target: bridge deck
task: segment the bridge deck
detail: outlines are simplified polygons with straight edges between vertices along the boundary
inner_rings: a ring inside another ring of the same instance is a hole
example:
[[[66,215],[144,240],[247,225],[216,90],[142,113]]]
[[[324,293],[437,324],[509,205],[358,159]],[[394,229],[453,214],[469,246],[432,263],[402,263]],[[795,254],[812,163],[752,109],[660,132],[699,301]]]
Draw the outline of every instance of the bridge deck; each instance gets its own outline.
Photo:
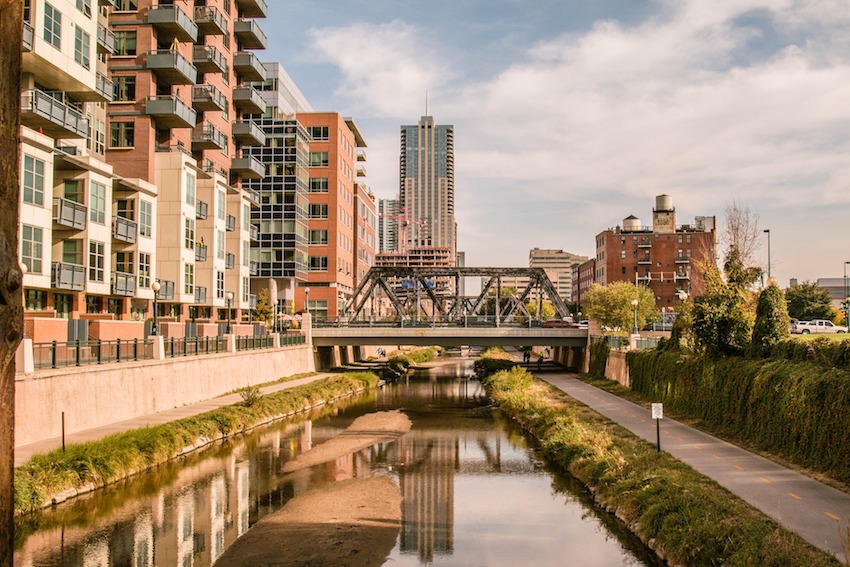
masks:
[[[504,327],[439,327],[321,327],[312,329],[313,343],[316,346],[367,345],[401,344],[405,345],[476,346],[560,346],[578,347],[587,346],[589,332],[585,329]]]

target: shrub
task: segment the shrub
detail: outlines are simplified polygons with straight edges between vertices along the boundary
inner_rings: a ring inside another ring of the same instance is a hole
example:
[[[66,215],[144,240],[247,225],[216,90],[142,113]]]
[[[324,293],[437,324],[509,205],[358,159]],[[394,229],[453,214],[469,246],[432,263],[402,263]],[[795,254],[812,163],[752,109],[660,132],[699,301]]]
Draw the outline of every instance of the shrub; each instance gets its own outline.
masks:
[[[787,306],[783,292],[777,285],[770,285],[761,292],[758,299],[756,311],[756,317],[753,332],[751,349],[754,356],[766,356],[774,345],[782,339],[788,337],[790,321],[787,310]]]
[[[589,373],[593,376],[599,378],[604,378],[610,347],[606,339],[600,339],[593,343],[590,348],[590,360]]]
[[[249,386],[239,390],[239,394],[243,400],[243,404],[247,407],[253,407],[259,400],[262,396],[261,389],[257,386]]]

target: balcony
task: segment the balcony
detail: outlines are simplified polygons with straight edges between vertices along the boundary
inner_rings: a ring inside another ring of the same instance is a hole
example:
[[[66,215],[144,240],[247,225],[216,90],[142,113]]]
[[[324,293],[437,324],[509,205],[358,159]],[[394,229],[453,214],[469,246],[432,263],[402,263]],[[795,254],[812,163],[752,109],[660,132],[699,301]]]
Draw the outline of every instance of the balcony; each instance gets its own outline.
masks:
[[[219,89],[212,85],[194,85],[192,95],[192,104],[194,109],[199,112],[212,111],[223,111],[227,109],[227,98]]]
[[[265,0],[236,0],[236,6],[243,16],[249,18],[263,18],[267,17],[268,7]]]
[[[114,240],[132,244],[136,242],[138,227],[135,221],[119,216],[115,216],[113,219],[112,235]]]
[[[102,100],[102,102],[112,102],[114,95],[114,86],[112,81],[102,74],[98,72],[96,75],[95,89]]]
[[[249,294],[248,299],[248,305],[249,309],[253,310],[257,308],[257,296],[253,294]]]
[[[102,6],[108,6],[112,8],[116,8],[115,1],[116,0],[99,0],[98,4]]]
[[[176,51],[170,50],[153,50],[147,53],[146,69],[153,71],[157,75],[159,85],[194,85],[197,81],[197,70],[189,60]]]
[[[228,69],[226,57],[217,49],[213,46],[197,45],[193,47],[193,63],[199,73],[226,73]]]
[[[260,206],[260,199],[259,192],[256,190],[246,186],[243,186],[242,189],[243,191],[255,206]]]
[[[214,7],[199,6],[194,8],[194,21],[198,28],[199,34],[203,36],[210,35],[228,35],[228,20],[218,8]]]
[[[637,246],[639,248],[651,248],[651,241],[648,239],[642,239],[638,241]]]
[[[207,258],[208,247],[204,244],[196,243],[195,248],[195,260],[199,262],[206,262]]]
[[[234,34],[242,49],[266,49],[267,43],[267,37],[256,21],[252,20],[238,20],[234,22]]]
[[[638,259],[638,264],[641,265],[650,265],[652,264],[652,260],[649,258],[645,258],[641,259]]]
[[[23,24],[22,49],[23,52],[30,52],[33,50],[34,40],[34,29],[31,24],[25,21]]]
[[[366,177],[367,175],[365,166],[361,165],[357,165],[356,169],[356,173],[357,177]]]
[[[690,261],[690,257],[678,257],[674,260],[676,264],[688,264]]]
[[[134,274],[116,271],[112,273],[111,289],[113,295],[127,296],[131,296],[135,295],[136,287],[136,278]]]
[[[208,203],[197,199],[196,204],[196,220],[206,220],[208,217]]]
[[[255,261],[250,261],[249,264],[249,275],[252,276],[258,276],[259,274],[259,263]]]
[[[236,227],[236,220],[235,216],[231,215],[226,215],[226,230],[227,232],[231,232],[235,231]]]
[[[77,264],[62,262],[53,262],[52,266],[51,287],[57,289],[73,291],[83,291],[85,288],[85,266]]]
[[[195,304],[202,304],[206,303],[207,293],[207,288],[202,286],[195,286],[194,293],[194,300]]]
[[[362,162],[366,161],[366,153],[365,149],[361,148],[357,148],[356,151],[356,159],[358,162]]]
[[[259,227],[256,225],[251,224],[250,226],[249,224],[249,235],[250,241],[255,242],[259,241]]]
[[[98,52],[111,55],[115,53],[115,38],[113,33],[105,25],[98,24],[97,41]]]
[[[146,98],[145,113],[153,118],[159,128],[194,128],[196,120],[196,111],[187,105],[175,95],[160,95]]]
[[[167,301],[174,300],[175,290],[175,281],[157,279],[161,287],[159,291],[156,295],[158,301]]]
[[[53,200],[53,222],[58,225],[64,227],[74,230],[85,230],[87,222],[87,207],[80,203],[75,202],[65,198],[55,197]]]
[[[157,36],[160,41],[170,41],[175,38],[179,41],[184,42],[193,42],[197,41],[198,33],[198,27],[192,19],[175,4],[153,6],[149,8],[147,16],[147,23],[157,30]]]
[[[264,146],[266,142],[266,136],[262,129],[252,121],[239,121],[232,124],[232,134],[235,140],[245,145],[252,146]]]
[[[259,160],[252,156],[244,156],[239,158],[233,158],[231,162],[231,172],[237,174],[246,179],[259,179],[265,176],[265,165]]]
[[[192,151],[214,149],[227,150],[227,136],[210,123],[205,122],[195,127],[192,138]]]
[[[265,110],[265,102],[260,92],[255,88],[248,86],[242,86],[233,88],[233,101],[234,105],[237,109],[241,110],[243,114],[262,114]]]
[[[254,54],[245,52],[237,52],[233,58],[233,65],[235,73],[244,81],[252,81],[257,82],[266,80],[266,71],[262,64]]]
[[[58,98],[38,89],[31,89],[21,93],[21,124],[36,130],[40,129],[45,134],[54,138],[86,138],[88,134],[88,121],[81,112]]]
[[[235,266],[235,255],[231,253],[226,253],[225,258],[225,265],[226,269],[233,269]]]

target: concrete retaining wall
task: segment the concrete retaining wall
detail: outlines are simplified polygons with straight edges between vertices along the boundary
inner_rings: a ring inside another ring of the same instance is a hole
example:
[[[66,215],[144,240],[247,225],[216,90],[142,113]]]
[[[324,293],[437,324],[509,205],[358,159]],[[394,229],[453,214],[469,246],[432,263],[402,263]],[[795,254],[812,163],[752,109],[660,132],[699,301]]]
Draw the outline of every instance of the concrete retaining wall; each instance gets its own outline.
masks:
[[[630,387],[630,379],[629,372],[626,360],[626,351],[610,350],[605,370],[605,377],[618,382],[625,387]]]
[[[15,446],[61,436],[61,413],[65,413],[65,433],[76,432],[213,398],[236,389],[275,380],[282,377],[315,370],[312,346],[302,346],[140,362],[114,363],[107,365],[40,371],[30,375],[18,375],[16,385]]]

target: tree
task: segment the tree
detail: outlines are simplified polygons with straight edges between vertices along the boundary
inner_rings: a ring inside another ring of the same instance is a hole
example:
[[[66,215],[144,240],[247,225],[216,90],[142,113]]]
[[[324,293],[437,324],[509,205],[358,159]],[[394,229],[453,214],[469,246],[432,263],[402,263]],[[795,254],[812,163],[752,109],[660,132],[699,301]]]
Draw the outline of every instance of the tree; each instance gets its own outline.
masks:
[[[257,307],[254,309],[253,318],[258,321],[264,323],[268,326],[271,324],[273,316],[273,311],[269,303],[269,299],[270,293],[268,288],[264,288],[259,293],[257,297]]]
[[[602,326],[620,330],[626,332],[631,332],[634,326],[635,311],[631,301],[637,299],[637,328],[641,329],[648,323],[656,320],[658,316],[654,295],[651,289],[643,286],[637,286],[628,282],[619,281],[605,286],[597,284],[592,285],[585,297],[584,302],[585,313],[588,317],[599,321]]]
[[[789,329],[790,319],[788,315],[785,294],[775,284],[767,287],[759,295],[756,311],[756,317],[753,330],[752,345],[752,353],[758,356],[763,356],[769,353],[772,346],[782,339],[790,335]]]
[[[831,297],[828,292],[813,282],[806,281],[788,288],[785,293],[787,304],[787,312],[790,317],[797,320],[832,319]]]
[[[0,343],[0,464],[0,567],[11,567],[13,563],[14,535],[14,463],[15,353],[23,335],[22,275],[19,263],[17,245],[18,240],[19,150],[21,46],[23,25],[22,18],[22,3],[18,0],[0,0],[0,74],[0,269],[0,328],[2,332]]]
[[[759,227],[759,215],[751,211],[748,206],[733,201],[726,205],[724,227],[720,237],[722,248],[728,251],[735,250],[744,265],[753,265],[756,251],[760,248],[762,233]]]
[[[540,314],[537,313],[538,306],[538,302],[532,299],[527,301],[525,305],[527,309],[534,319],[547,320],[555,318],[557,314],[557,311],[551,301],[544,299],[541,303]]]

